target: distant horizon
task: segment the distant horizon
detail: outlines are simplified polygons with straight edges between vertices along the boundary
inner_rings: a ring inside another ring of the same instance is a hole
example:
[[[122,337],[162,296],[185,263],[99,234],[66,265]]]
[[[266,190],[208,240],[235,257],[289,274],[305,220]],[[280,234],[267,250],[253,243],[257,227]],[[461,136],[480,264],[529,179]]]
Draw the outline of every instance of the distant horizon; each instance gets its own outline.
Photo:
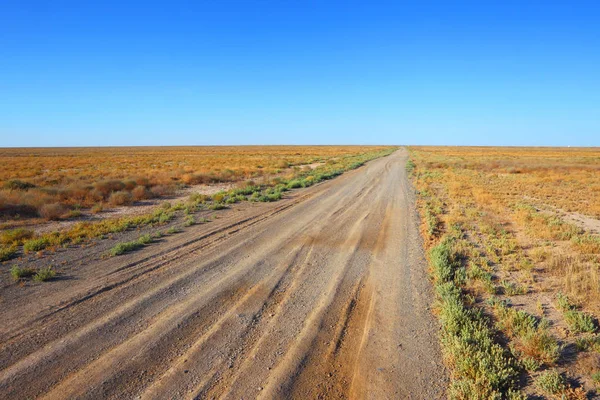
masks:
[[[425,145],[600,147],[600,3],[589,1],[561,2],[433,2],[414,4],[386,1],[364,3],[320,2],[253,4],[246,2],[151,3],[138,1],[89,3],[68,0],[57,3],[8,1],[2,8],[0,22],[0,147],[63,147],[162,146],[177,143],[201,143],[205,145],[249,145],[265,143],[317,144],[344,143],[359,145],[369,142],[418,142]]]
[[[485,148],[559,148],[588,149],[600,148],[600,146],[565,146],[531,145],[456,145],[434,144],[352,144],[335,143],[331,144],[252,144],[230,145],[213,144],[209,145],[180,145],[176,144],[166,145],[109,145],[87,146],[6,146],[0,147],[0,149],[45,149],[54,148],[58,149],[63,148],[83,149],[90,148],[146,148],[157,147],[161,148],[178,147],[309,147],[346,146],[350,147],[354,146],[358,147],[371,146],[375,147],[379,146],[390,147],[462,147]]]

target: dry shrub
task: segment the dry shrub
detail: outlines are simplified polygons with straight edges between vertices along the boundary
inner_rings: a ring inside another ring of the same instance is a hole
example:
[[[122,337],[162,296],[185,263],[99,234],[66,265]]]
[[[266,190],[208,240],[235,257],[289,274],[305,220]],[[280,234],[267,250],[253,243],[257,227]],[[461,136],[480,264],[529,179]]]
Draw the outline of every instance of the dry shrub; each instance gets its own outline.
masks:
[[[133,199],[132,194],[126,191],[116,191],[118,192],[113,192],[110,196],[108,200],[111,205],[116,206],[127,205],[132,203]]]
[[[94,215],[95,214],[102,212],[104,208],[104,205],[101,203],[97,203],[91,207],[91,211]]]
[[[135,201],[141,201],[139,200],[149,199],[153,197],[153,193],[150,190],[143,186],[138,186],[133,189],[131,193]]]
[[[119,180],[107,180],[105,181],[101,181],[94,184],[95,189],[100,193],[101,193],[104,198],[106,198],[113,192],[121,191],[125,188],[125,184]]]
[[[137,185],[137,184],[134,180],[128,179],[123,182],[124,184],[124,189],[128,191],[132,191]]]
[[[181,179],[183,183],[190,185],[207,184],[220,182],[222,180],[212,174],[198,173],[196,174],[187,174],[183,175]]]
[[[40,207],[39,211],[39,215],[44,218],[48,220],[59,220],[67,214],[69,210],[66,206],[60,203],[54,203],[50,204],[46,204]]]
[[[173,195],[175,192],[175,187],[172,185],[156,185],[151,188],[151,192],[156,196],[160,197],[164,196]]]

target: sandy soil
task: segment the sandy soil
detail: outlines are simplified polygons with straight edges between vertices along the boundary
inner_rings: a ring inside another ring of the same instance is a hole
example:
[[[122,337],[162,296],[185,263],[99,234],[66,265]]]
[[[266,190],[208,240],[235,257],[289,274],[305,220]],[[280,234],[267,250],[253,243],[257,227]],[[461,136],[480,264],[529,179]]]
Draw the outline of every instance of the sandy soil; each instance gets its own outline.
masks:
[[[292,193],[281,201],[270,204],[244,204],[218,213],[214,222],[190,227],[142,250],[124,256],[106,258],[106,243],[52,254],[52,262],[60,266],[61,278],[42,284],[17,285],[0,280],[0,399],[126,398],[159,399],[171,398],[412,399],[443,399],[446,381],[437,338],[438,327],[429,310],[432,294],[422,250],[413,195],[405,173],[406,151],[399,151],[331,181]]]

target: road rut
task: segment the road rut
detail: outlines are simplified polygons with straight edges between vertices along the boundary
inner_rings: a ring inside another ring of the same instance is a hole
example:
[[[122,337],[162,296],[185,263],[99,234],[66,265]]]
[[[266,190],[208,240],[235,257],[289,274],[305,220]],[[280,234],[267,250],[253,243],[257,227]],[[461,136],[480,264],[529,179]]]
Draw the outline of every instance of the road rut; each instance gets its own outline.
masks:
[[[0,397],[8,399],[123,398],[159,399],[176,398],[401,399],[443,399],[446,380],[437,339],[437,326],[429,311],[432,295],[420,241],[414,199],[405,171],[406,150],[400,150],[331,181],[294,193],[284,200],[227,216],[209,232],[191,229],[176,240],[162,243],[128,257],[97,261],[85,266],[86,276],[43,288],[0,312],[3,321],[10,321],[0,331]]]

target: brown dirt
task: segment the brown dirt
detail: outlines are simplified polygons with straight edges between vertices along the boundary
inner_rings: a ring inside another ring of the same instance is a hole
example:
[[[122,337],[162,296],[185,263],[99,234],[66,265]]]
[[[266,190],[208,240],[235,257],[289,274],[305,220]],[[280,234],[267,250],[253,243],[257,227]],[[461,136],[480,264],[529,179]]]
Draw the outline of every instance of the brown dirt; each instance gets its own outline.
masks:
[[[289,194],[284,200],[271,204],[246,204],[221,212],[212,223],[193,226],[142,250],[121,257],[106,258],[103,245],[70,250],[52,257],[70,259],[61,278],[43,284],[3,285],[0,304],[0,399],[128,398],[156,399],[171,398],[308,398],[443,399],[446,380],[437,339],[438,326],[429,312],[432,296],[421,245],[413,195],[405,173],[406,152],[402,150],[331,181]]]

